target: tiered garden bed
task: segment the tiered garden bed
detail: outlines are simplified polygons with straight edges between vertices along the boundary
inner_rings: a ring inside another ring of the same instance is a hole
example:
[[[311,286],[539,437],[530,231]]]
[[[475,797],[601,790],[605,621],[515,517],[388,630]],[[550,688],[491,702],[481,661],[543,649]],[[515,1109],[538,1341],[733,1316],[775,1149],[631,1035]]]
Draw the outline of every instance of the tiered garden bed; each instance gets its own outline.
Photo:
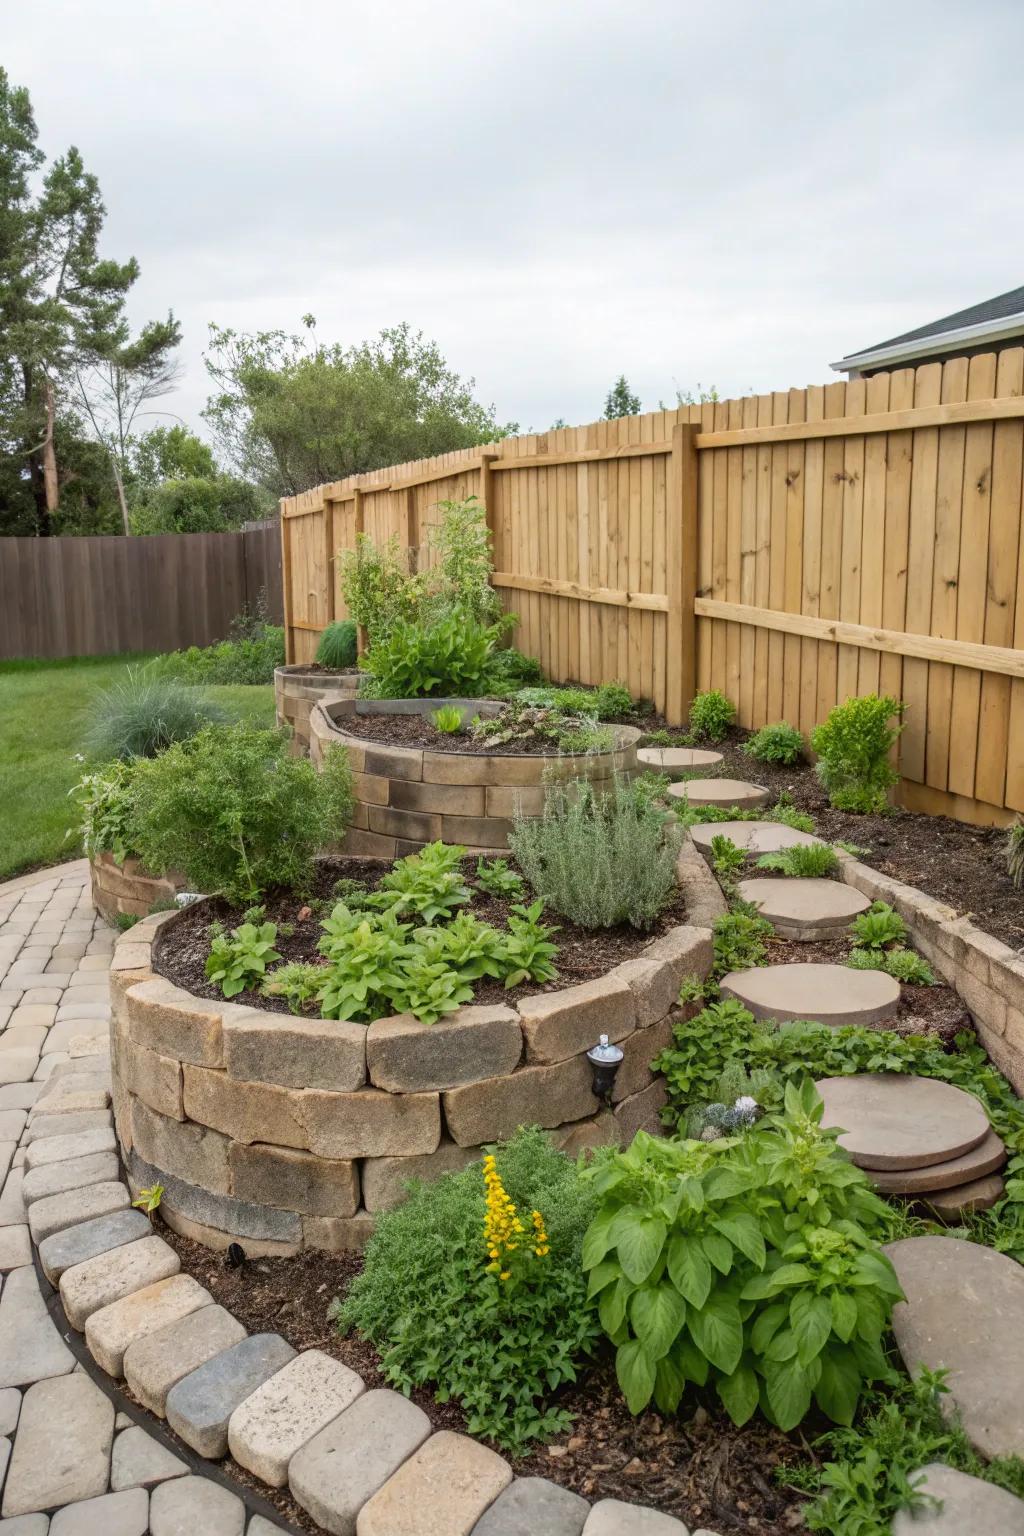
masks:
[[[358,691],[361,674],[356,667],[334,672],[312,663],[287,665],[274,669],[274,686],[277,725],[290,727],[292,734],[292,750],[297,755],[308,756],[310,751],[310,714],[315,705],[323,699],[341,697],[354,698]]]

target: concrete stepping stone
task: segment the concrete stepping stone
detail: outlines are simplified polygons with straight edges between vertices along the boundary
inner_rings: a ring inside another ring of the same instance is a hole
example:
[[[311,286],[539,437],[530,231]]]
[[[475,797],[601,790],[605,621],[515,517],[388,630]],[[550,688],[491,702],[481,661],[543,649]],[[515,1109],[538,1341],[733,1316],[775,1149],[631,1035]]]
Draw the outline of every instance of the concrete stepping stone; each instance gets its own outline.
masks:
[[[120,1172],[117,1155],[112,1151],[96,1153],[73,1161],[60,1162],[26,1172],[22,1192],[26,1205],[30,1207],[36,1200],[74,1190],[79,1190],[98,1183],[116,1180]]]
[[[145,1536],[149,1529],[149,1495],[143,1488],[108,1493],[92,1499],[67,1505],[54,1514],[50,1522],[49,1536]]]
[[[176,1383],[208,1360],[246,1337],[245,1327],[220,1305],[202,1307],[132,1343],[125,1352],[123,1366],[125,1380],[137,1399],[153,1413],[165,1418],[166,1395]]]
[[[189,1476],[160,1483],[150,1494],[150,1536],[243,1536],[247,1512],[242,1500],[220,1485],[206,1478]]]
[[[910,1475],[910,1482],[923,1493],[940,1502],[940,1506],[924,1507],[916,1511],[902,1510],[895,1515],[892,1524],[892,1536],[1024,1536],[1024,1502],[1002,1488],[954,1469],[943,1463],[932,1462]]]
[[[43,1510],[104,1494],[107,1488],[114,1419],[114,1406],[93,1382],[81,1371],[60,1378],[38,1382],[25,1393],[15,1444],[4,1490],[2,1511],[4,1518]]]
[[[756,1018],[782,1020],[796,1019],[817,1021],[829,1025],[869,1025],[887,1020],[895,1014],[900,998],[899,983],[882,971],[859,971],[842,965],[798,962],[731,972],[721,978],[720,989],[724,995],[734,997],[746,1006]]]
[[[857,1166],[873,1170],[909,1169],[914,1171],[955,1158],[980,1144],[989,1133],[989,1120],[977,1097],[941,1080],[909,1075],[861,1073],[819,1080],[815,1085],[824,1102],[823,1127],[843,1127],[839,1142]]]
[[[113,1446],[110,1478],[111,1488],[116,1491],[137,1487],[148,1489],[160,1482],[186,1474],[189,1470],[187,1464],[151,1436],[140,1426],[132,1425],[116,1436]]]
[[[288,1465],[293,1454],[348,1407],[366,1390],[362,1377],[320,1350],[307,1350],[297,1356],[249,1396],[232,1413],[228,1427],[228,1447],[235,1461],[274,1487],[283,1487],[288,1480]]]
[[[657,772],[686,772],[716,767],[723,762],[723,753],[708,749],[677,747],[648,747],[637,749],[637,759],[642,767]]]
[[[431,1436],[370,1499],[359,1514],[358,1536],[468,1536],[479,1518],[512,1480],[511,1469],[503,1458],[468,1436],[444,1430]]]
[[[359,1510],[426,1440],[432,1431],[429,1419],[421,1409],[397,1392],[381,1389],[365,1392],[347,1409],[298,1449],[288,1466],[288,1484],[294,1499],[332,1536],[355,1536]]]
[[[947,1189],[955,1189],[993,1172],[1002,1166],[1007,1156],[1005,1146],[994,1132],[990,1131],[977,1146],[953,1159],[919,1169],[873,1170],[870,1176],[877,1190],[887,1194],[912,1195]]]
[[[25,1386],[46,1378],[62,1377],[74,1370],[75,1358],[64,1342],[45,1306],[34,1269],[27,1267],[10,1272],[6,1277],[0,1299],[0,1387]]]
[[[91,1314],[144,1288],[178,1273],[181,1267],[179,1255],[161,1238],[151,1234],[124,1246],[97,1255],[65,1270],[59,1282],[60,1295],[68,1320],[74,1328],[81,1332]]]
[[[1005,1195],[1005,1184],[1002,1177],[993,1173],[949,1189],[929,1192],[926,1203],[931,1213],[940,1220],[949,1224],[958,1224],[963,1216],[991,1209]]]
[[[123,1374],[123,1358],[128,1347],[134,1342],[212,1302],[209,1292],[190,1276],[176,1273],[169,1277],[144,1287],[92,1313],[85,1326],[86,1342],[94,1359],[110,1376],[119,1377]]]
[[[540,1477],[522,1477],[514,1480],[485,1513],[473,1529],[472,1536],[534,1536],[538,1532],[548,1536],[580,1536],[590,1512],[590,1506],[587,1500],[565,1488]]]
[[[947,1366],[949,1392],[941,1399],[944,1412],[958,1411],[967,1437],[984,1457],[1024,1454],[1024,1281],[1024,1269],[1011,1258],[978,1244],[936,1234],[900,1240],[885,1247],[907,1300],[895,1306],[892,1326],[906,1368],[915,1374],[923,1364],[932,1370]]]
[[[228,1450],[228,1422],[236,1407],[262,1384],[296,1356],[296,1351],[278,1334],[257,1334],[245,1339],[211,1359],[177,1383],[168,1393],[165,1406],[168,1424],[183,1440],[201,1455],[210,1459],[222,1458]]]
[[[87,1260],[144,1238],[153,1231],[150,1222],[140,1211],[127,1208],[65,1229],[47,1238],[38,1245],[39,1260],[49,1281],[56,1286],[66,1270]]]
[[[719,834],[727,837],[752,860],[764,854],[778,852],[793,846],[805,846],[820,842],[819,838],[781,823],[766,821],[730,821],[726,822],[697,824],[690,829],[692,840],[700,852],[710,860],[712,839]]]
[[[116,1150],[116,1143],[112,1127],[92,1129],[65,1135],[57,1135],[33,1141],[27,1146],[25,1160],[26,1171],[90,1155]]]
[[[117,1179],[109,1179],[96,1184],[91,1187],[57,1194],[36,1200],[28,1210],[28,1221],[33,1241],[40,1244],[52,1234],[94,1218],[129,1208],[130,1200],[127,1188]]]
[[[675,783],[669,786],[667,794],[670,798],[682,801],[695,808],[708,806],[727,809],[751,810],[767,804],[771,797],[769,789],[746,781],[728,778],[706,778]]]
[[[629,1504],[615,1499],[604,1499],[594,1505],[583,1530],[583,1536],[689,1536],[688,1529],[683,1523],[675,1518],[652,1509]]]
[[[793,941],[812,942],[844,934],[855,917],[869,908],[871,901],[867,895],[839,881],[822,878],[802,877],[777,879],[754,878],[738,882],[737,891],[740,898],[757,906],[762,916],[772,923],[779,937]]]

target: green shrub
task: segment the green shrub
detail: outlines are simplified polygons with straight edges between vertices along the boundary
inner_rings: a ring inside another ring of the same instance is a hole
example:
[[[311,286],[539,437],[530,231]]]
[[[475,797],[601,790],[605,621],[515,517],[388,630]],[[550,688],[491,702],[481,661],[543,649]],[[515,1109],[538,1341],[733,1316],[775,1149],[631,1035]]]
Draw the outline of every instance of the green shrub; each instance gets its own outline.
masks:
[[[246,632],[240,632],[235,637],[205,648],[193,647],[166,655],[152,664],[161,677],[173,677],[188,685],[259,685],[272,682],[275,669],[285,664],[285,644],[283,627],[259,622]]]
[[[405,1204],[380,1214],[360,1272],[333,1312],[343,1333],[355,1329],[379,1351],[384,1378],[407,1395],[413,1388],[433,1385],[439,1402],[455,1399],[462,1405],[470,1434],[491,1438],[508,1451],[523,1452],[533,1439],[547,1439],[569,1427],[569,1414],[556,1403],[558,1388],[575,1380],[578,1367],[595,1345],[599,1332],[580,1262],[582,1239],[596,1204],[593,1189],[581,1181],[575,1164],[553,1148],[543,1132],[521,1129],[510,1142],[496,1147],[493,1168],[515,1209],[510,1216],[492,1177],[486,1184],[479,1163],[429,1184],[414,1184]],[[504,1233],[517,1220],[527,1240],[510,1255]]]
[[[752,905],[745,903],[735,903],[733,909],[714,920],[712,927],[714,955],[713,976],[717,979],[730,972],[761,966],[767,963],[768,954],[767,943],[774,935],[774,928],[768,920],[760,916]]]
[[[494,650],[488,665],[487,684],[486,692],[495,696],[503,696],[528,686],[536,686],[543,682],[543,674],[539,662],[510,646]]]
[[[817,842],[808,844],[796,845],[776,852],[763,855],[757,860],[757,867],[780,873],[791,878],[825,878],[835,875],[840,869],[839,861],[834,851],[828,844]]]
[[[804,750],[804,738],[799,730],[784,721],[764,726],[743,743],[742,751],[759,761],[791,766],[800,761]]]
[[[706,1142],[666,1141],[638,1133],[628,1151],[598,1160],[590,1175],[602,1201],[584,1240],[582,1258],[605,1331],[616,1348],[616,1373],[631,1413],[641,1413],[653,1399],[661,1413],[675,1413],[687,1384],[713,1384],[733,1422],[742,1425],[759,1409],[783,1431],[799,1425],[814,1404],[836,1423],[851,1424],[865,1383],[893,1378],[882,1346],[892,1306],[902,1295],[891,1263],[877,1248],[886,1233],[886,1208],[863,1174],[835,1145],[839,1130],[821,1130],[822,1104],[811,1082],[786,1086],[783,1114],[770,1115],[744,1135]]]
[[[888,950],[853,948],[846,962],[851,968],[883,971],[902,983],[928,986],[937,984],[937,978],[928,963],[915,952],[902,946],[897,946]]]
[[[69,793],[77,805],[80,817],[79,828],[83,851],[91,858],[101,852],[110,852],[118,864],[122,864],[132,851],[131,840],[132,787],[136,759],[116,760],[84,775]]]
[[[287,733],[239,725],[204,730],[190,741],[173,745],[157,759],[137,763],[132,794],[131,836],[138,854],[153,873],[181,870],[192,888],[247,905],[273,886],[302,889],[310,880],[316,851],[340,838],[352,812],[352,780],[344,749],[330,748],[319,773],[308,760],[290,757]]]
[[[479,857],[476,868],[476,877],[481,889],[498,898],[521,900],[525,894],[525,888],[521,876],[509,867],[507,860],[499,858],[489,860]]]
[[[430,618],[452,606],[465,613],[479,626],[486,627],[503,620],[500,598],[489,582],[493,569],[491,534],[487,527],[485,506],[475,495],[462,500],[445,500],[437,503],[441,516],[439,523],[430,529],[427,541],[435,560],[427,575]]]
[[[697,693],[690,707],[689,724],[691,732],[699,739],[714,741],[722,740],[735,717],[735,706],[717,689]]]
[[[266,516],[269,497],[257,487],[230,475],[217,474],[210,476],[191,475],[167,479],[144,489],[143,498],[131,511],[130,522],[133,535],[224,532],[240,528],[244,522],[260,520]]]
[[[456,706],[444,706],[431,713],[431,721],[437,731],[443,734],[456,734],[462,729],[463,721],[463,711]]]
[[[486,691],[489,664],[499,635],[496,626],[484,627],[465,613],[454,609],[430,624],[397,619],[384,636],[374,641],[369,651],[359,659],[359,666],[371,676],[373,692],[381,698],[418,698],[432,695],[474,697]]]
[[[396,622],[416,620],[423,589],[422,579],[407,574],[396,535],[378,548],[367,534],[361,533],[356,536],[354,549],[341,552],[338,558],[341,590],[351,619],[365,630],[371,647],[388,634]]]
[[[550,909],[584,928],[607,928],[626,922],[639,929],[649,929],[677,890],[675,868],[682,835],[679,827],[667,822],[650,803],[634,796],[628,784],[616,777],[608,794],[598,796],[587,781],[549,786],[542,815],[532,819],[517,813],[508,842],[529,884]]]
[[[1024,884],[1024,821],[1017,819],[1007,833],[1005,852],[1007,872],[1015,889],[1020,890]]]
[[[257,986],[262,982],[268,965],[282,958],[273,946],[277,936],[277,926],[271,922],[244,922],[227,934],[219,923],[210,927],[211,947],[205,963],[205,974],[209,980],[219,986],[225,998],[231,998],[240,992]]]
[[[88,703],[90,722],[85,733],[85,747],[90,756],[101,761],[117,758],[153,757],[173,743],[188,740],[206,727],[225,721],[224,711],[177,681],[159,676],[149,669],[129,669],[125,679],[94,695]]]
[[[355,667],[357,655],[357,626],[350,618],[332,622],[325,627],[318,643],[315,659],[320,666],[330,670],[347,670]]]
[[[855,945],[861,949],[881,950],[892,944],[901,944],[907,937],[906,924],[898,913],[887,903],[875,900],[866,912],[859,914],[850,925],[850,932]]]
[[[793,829],[812,834],[816,831],[816,823],[810,814],[799,810],[789,802],[787,798],[780,796],[779,802],[771,809],[765,813],[763,819],[769,821],[788,826]]]
[[[906,706],[892,697],[872,694],[850,699],[833,709],[825,722],[812,731],[811,744],[818,757],[816,770],[834,808],[861,813],[878,813],[888,808],[888,791],[900,778],[889,762],[889,753],[903,728],[902,722],[891,728],[889,722],[894,716],[899,722]]]

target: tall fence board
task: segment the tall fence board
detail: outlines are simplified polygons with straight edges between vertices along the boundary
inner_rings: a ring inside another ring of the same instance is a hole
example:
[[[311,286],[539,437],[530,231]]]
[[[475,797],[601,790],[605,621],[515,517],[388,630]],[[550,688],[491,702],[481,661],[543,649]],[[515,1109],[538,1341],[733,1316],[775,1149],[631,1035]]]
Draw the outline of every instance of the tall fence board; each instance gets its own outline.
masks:
[[[882,690],[908,704],[900,754],[904,803],[980,822],[1003,822],[1024,807],[1024,348],[829,384],[717,402],[518,438],[356,477],[281,503],[288,657],[311,660],[322,625],[345,612],[334,559],[362,530],[379,542],[393,535],[421,561],[439,500],[476,493],[485,502],[494,543],[495,587],[519,619],[516,643],[557,679],[596,683],[617,678],[681,723],[695,687],[723,689],[748,728],[784,718],[808,732],[848,696]]]
[[[263,592],[271,620],[282,622],[281,543],[276,525],[244,532],[136,537],[0,538],[0,659],[47,658],[169,650],[215,642],[226,637],[232,620],[246,606],[253,608]]]

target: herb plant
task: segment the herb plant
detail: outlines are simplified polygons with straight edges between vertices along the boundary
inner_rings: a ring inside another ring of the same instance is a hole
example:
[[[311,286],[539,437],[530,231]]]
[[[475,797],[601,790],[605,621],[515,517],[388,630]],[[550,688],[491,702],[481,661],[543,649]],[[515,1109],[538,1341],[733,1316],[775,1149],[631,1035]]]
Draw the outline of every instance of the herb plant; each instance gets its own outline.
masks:
[[[463,711],[456,706],[448,705],[439,708],[431,713],[431,721],[437,731],[443,734],[457,734],[463,727]]]
[[[110,852],[118,864],[122,864],[132,851],[131,815],[132,811],[131,787],[134,777],[134,760],[116,760],[84,775],[68,794],[76,803],[80,815],[79,828],[83,849],[90,858],[101,852]]]
[[[761,856],[757,861],[757,867],[779,873],[792,878],[816,878],[831,877],[839,872],[839,861],[833,849],[825,843],[816,842],[808,844],[797,845]]]
[[[457,907],[470,901],[471,892],[463,877],[461,863],[466,851],[464,847],[437,841],[424,847],[420,853],[400,860],[382,880],[380,890],[366,900],[365,906],[390,911],[397,917],[412,913],[427,924],[450,918]]]
[[[722,692],[715,689],[696,693],[690,708],[689,723],[691,733],[699,739],[714,741],[723,740],[735,717],[735,707]]]
[[[397,619],[386,634],[374,640],[370,650],[358,659],[360,667],[370,675],[373,694],[383,698],[416,698],[434,696],[476,697],[485,691],[489,663],[501,630],[498,625],[484,626],[468,614],[454,608],[431,623]]]
[[[845,962],[852,968],[883,971],[902,983],[929,986],[937,984],[937,978],[928,963],[918,954],[904,946],[895,946],[889,950],[853,948]]]
[[[291,1013],[298,1015],[311,1012],[321,986],[325,978],[324,967],[311,963],[292,962],[275,968],[267,974],[260,990],[264,996],[285,998]]]
[[[901,719],[905,706],[892,696],[869,695],[851,698],[831,711],[827,720],[812,731],[811,744],[818,757],[816,770],[834,808],[861,813],[878,813],[888,809],[888,790],[899,781],[899,775],[889,762],[889,753],[903,728]],[[888,724],[894,717],[898,723],[894,726]]]
[[[282,958],[273,946],[277,936],[277,926],[271,922],[260,923],[245,922],[226,934],[220,924],[211,925],[211,947],[205,963],[205,973],[208,979],[219,986],[225,998],[231,998],[244,990],[256,987],[262,982],[268,965]]]
[[[521,876],[510,868],[507,860],[499,858],[490,861],[480,856],[476,868],[476,876],[479,886],[490,895],[505,899],[521,900],[525,893],[525,887]]]
[[[760,916],[752,904],[736,902],[730,911],[717,918],[712,925],[714,956],[713,976],[718,980],[727,973],[761,966],[767,963],[768,954],[767,943],[774,935],[774,928],[768,920]]]
[[[321,666],[331,670],[347,670],[355,667],[357,655],[357,626],[351,618],[332,622],[326,626],[319,640],[314,660]]]
[[[775,724],[765,725],[743,743],[742,751],[759,761],[791,766],[800,761],[804,751],[804,739],[800,731],[783,721]]]
[[[893,944],[901,944],[907,938],[907,927],[901,916],[887,903],[875,900],[866,912],[859,914],[850,925],[850,931],[855,945],[861,949],[881,951]]]

